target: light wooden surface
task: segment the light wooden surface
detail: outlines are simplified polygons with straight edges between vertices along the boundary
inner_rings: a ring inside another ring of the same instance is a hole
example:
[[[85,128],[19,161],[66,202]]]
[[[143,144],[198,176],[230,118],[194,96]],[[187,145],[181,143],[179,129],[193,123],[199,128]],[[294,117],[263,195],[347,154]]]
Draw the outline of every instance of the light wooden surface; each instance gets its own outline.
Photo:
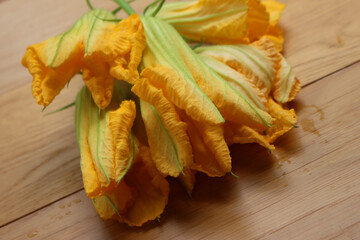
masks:
[[[360,83],[358,79],[360,70],[360,35],[359,0],[322,0],[282,1],[288,4],[280,23],[286,32],[285,56],[289,59],[305,87],[293,105],[299,116],[299,127],[277,141],[277,150],[271,155],[256,146],[233,146],[232,151],[234,160],[233,171],[241,176],[239,180],[231,176],[213,180],[199,174],[192,201],[176,181],[171,181],[172,191],[169,203],[159,223],[150,223],[141,228],[131,228],[112,222],[105,222],[100,219],[82,190],[79,156],[75,137],[73,109],[45,117],[31,96],[30,89],[31,76],[19,64],[27,45],[38,42],[65,30],[83,13],[87,11],[85,1],[6,0],[0,2],[0,93],[0,129],[1,133],[0,146],[0,233],[0,239],[167,239],[360,239],[360,128],[357,122],[360,117]],[[78,78],[70,84],[46,111],[50,111],[72,102],[77,90],[83,85]],[[94,5],[112,9],[115,5],[110,1],[93,1]],[[132,5],[139,11],[149,1],[138,1]]]

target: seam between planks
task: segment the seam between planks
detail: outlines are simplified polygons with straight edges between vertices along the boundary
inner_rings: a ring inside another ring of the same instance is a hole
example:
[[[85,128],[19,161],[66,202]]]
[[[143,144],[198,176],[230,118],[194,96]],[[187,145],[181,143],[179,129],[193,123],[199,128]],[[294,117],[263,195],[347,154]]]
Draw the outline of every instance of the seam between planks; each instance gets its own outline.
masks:
[[[77,190],[62,197],[58,199],[48,203],[39,208],[29,212],[22,216],[14,219],[0,226],[0,228],[2,228],[15,222],[19,220],[35,213],[40,210],[41,210],[62,200],[83,190],[84,190],[84,188],[80,188],[82,189]]]
[[[353,62],[332,72],[327,74],[322,77],[319,78],[304,85],[301,87],[303,88],[307,87],[322,80],[335,74],[347,69],[348,68],[349,68],[359,63],[360,63],[360,59],[358,60]],[[301,83],[301,78],[300,81]]]

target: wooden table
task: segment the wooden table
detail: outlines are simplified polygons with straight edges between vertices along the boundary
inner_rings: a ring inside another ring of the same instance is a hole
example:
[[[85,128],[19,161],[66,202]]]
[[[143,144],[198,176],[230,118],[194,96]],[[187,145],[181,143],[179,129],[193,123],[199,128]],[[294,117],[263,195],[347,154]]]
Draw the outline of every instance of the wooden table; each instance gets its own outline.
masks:
[[[193,199],[189,199],[177,181],[171,180],[171,191],[169,203],[159,222],[151,222],[140,228],[130,228],[125,225],[101,220],[83,190],[74,125],[74,108],[46,117],[31,96],[30,87],[31,78],[26,69],[21,67],[20,61],[27,45],[42,41],[69,28],[76,19],[88,10],[84,0],[0,0],[0,157],[0,239],[307,239],[360,239],[360,99],[360,0],[282,0],[288,5],[279,24],[285,29],[286,43],[284,53],[302,82],[303,88],[293,106],[298,114],[300,128],[294,129],[279,140],[272,155],[254,145],[232,147],[233,170],[240,178],[235,178],[230,175],[223,178],[210,179],[200,174],[193,195]],[[78,79],[69,85],[46,111],[51,111],[73,101],[77,91],[84,84]],[[116,5],[111,1],[92,0],[95,6],[113,9]],[[132,4],[139,12],[150,1],[139,1]]]

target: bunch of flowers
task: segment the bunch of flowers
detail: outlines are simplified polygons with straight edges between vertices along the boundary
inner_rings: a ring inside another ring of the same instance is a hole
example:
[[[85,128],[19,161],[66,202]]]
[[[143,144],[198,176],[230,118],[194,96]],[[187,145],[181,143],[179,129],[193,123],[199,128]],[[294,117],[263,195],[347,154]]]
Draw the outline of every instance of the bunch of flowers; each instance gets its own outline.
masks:
[[[91,10],[83,16],[66,32],[41,43],[29,46],[21,62],[33,76],[32,89],[34,98],[45,107],[49,105],[74,75],[81,72],[85,85],[76,97],[76,131],[81,157],[81,168],[85,190],[100,216],[105,219],[114,219],[132,226],[140,226],[147,221],[157,219],[163,211],[168,201],[169,187],[166,177],[171,176],[181,180],[189,193],[194,189],[196,171],[202,172],[211,177],[220,177],[231,172],[231,159],[228,145],[235,143],[257,143],[271,150],[276,139],[294,127],[297,119],[294,110],[286,109],[286,103],[294,99],[300,89],[300,84],[291,67],[280,53],[283,42],[282,30],[277,26],[284,5],[272,0],[200,0],[193,2],[179,2],[167,3],[158,0],[147,7],[140,17],[125,0],[115,0],[130,17],[119,21],[115,15],[120,8],[112,12],[101,9],[93,9],[90,3]]]

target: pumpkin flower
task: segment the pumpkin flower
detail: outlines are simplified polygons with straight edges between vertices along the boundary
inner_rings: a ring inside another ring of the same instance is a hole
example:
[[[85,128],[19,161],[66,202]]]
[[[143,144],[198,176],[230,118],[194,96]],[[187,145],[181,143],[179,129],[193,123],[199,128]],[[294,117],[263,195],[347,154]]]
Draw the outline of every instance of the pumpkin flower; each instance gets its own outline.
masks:
[[[211,176],[222,176],[231,169],[231,162],[228,148],[224,139],[223,125],[224,119],[251,126],[257,129],[265,129],[272,121],[271,116],[248,100],[246,96],[237,90],[219,75],[210,69],[199,56],[195,54],[173,27],[161,20],[151,17],[141,16],[147,40],[147,47],[144,51],[143,55],[141,79],[136,82],[132,90],[142,101],[141,108],[152,155],[160,171],[167,175],[177,176],[183,168],[190,166],[191,169],[204,172]],[[187,153],[188,159],[181,157],[182,151]],[[164,41],[171,42],[172,46],[160,44]],[[193,164],[190,157],[191,152],[188,146],[192,146]],[[159,143],[159,136],[166,141]]]
[[[80,18],[67,32],[51,38],[41,43],[29,46],[22,60],[23,66],[27,68],[33,77],[32,88],[33,95],[39,104],[45,106],[49,105],[71,78],[81,70],[84,82],[90,91],[96,104],[102,109],[106,108],[111,100],[114,87],[115,78],[125,80],[129,82],[134,82],[138,77],[137,67],[141,60],[141,54],[145,44],[145,39],[140,18],[135,14],[117,24],[106,20],[116,18],[112,13],[101,9],[97,9],[89,12]]]
[[[270,0],[263,2],[259,0],[199,0],[190,2],[185,1],[165,3],[159,12],[156,17],[161,19],[172,25],[183,36],[193,41],[201,41],[216,44],[226,44],[249,43],[259,39],[263,36],[268,35],[281,49],[282,41],[282,34],[281,29],[277,27],[277,24],[281,14],[280,14],[284,5],[274,1]],[[152,7],[145,13],[150,15],[152,11]]]
[[[268,98],[273,94],[275,100],[281,103],[292,101],[298,93],[301,87],[300,82],[295,76],[292,68],[282,55],[277,51],[275,45],[265,37],[249,45],[242,44],[234,45],[218,45],[196,48],[195,52],[203,57],[209,57],[225,64],[242,75],[259,90]]]
[[[136,114],[135,102],[128,100],[123,100],[129,96],[125,93],[127,86],[116,83],[112,100],[108,107],[103,110],[96,106],[89,91],[85,86],[78,94],[76,102],[76,125],[77,135],[81,157],[81,168],[85,191],[88,197],[92,198],[97,211],[105,219],[115,219],[133,226],[139,226],[149,220],[153,220],[161,214],[167,202],[169,190],[167,181],[156,169],[152,162],[148,148],[143,146],[139,142],[131,130]]]
[[[200,0],[189,2],[185,1],[165,3],[159,12],[156,17],[165,21],[173,26],[182,35],[194,41],[202,41],[211,43],[230,42],[238,41],[246,37],[248,29],[247,28],[247,13],[248,9],[247,0],[227,0],[223,1],[215,0]],[[152,12],[150,8],[147,12]]]
[[[85,87],[78,93],[76,101],[76,119],[75,117],[77,136],[81,157],[81,168],[83,175],[83,179],[85,190],[88,196],[92,198],[100,196],[106,192],[112,190],[122,179],[130,168],[133,161],[138,151],[138,145],[131,131],[132,126],[136,115],[136,109],[134,101],[124,100],[127,96],[122,96],[119,84],[116,84],[114,95],[111,102],[107,108],[102,110],[95,104],[88,89]]]
[[[230,121],[225,123],[225,137],[228,144],[237,143],[250,143],[255,142],[267,148],[272,149],[275,147],[271,144],[281,135],[292,129],[297,120],[294,110],[288,110],[273,100],[272,97],[280,103],[288,102],[294,99],[300,89],[300,83],[293,72],[291,67],[277,50],[273,43],[264,37],[250,45],[222,45],[199,47],[195,51],[210,67],[245,95],[253,104],[267,112],[274,119],[273,124],[274,126],[264,130],[258,130],[244,124],[235,123]]]

